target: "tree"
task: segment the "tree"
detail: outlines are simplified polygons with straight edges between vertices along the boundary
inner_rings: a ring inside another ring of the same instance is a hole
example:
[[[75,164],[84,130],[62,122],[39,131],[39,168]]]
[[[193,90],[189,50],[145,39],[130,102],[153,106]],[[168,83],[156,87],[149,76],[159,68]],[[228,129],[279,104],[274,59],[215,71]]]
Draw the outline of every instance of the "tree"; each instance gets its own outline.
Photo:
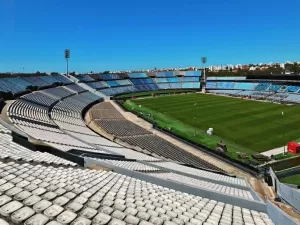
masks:
[[[109,71],[104,71],[103,74],[109,74],[111,72]]]
[[[290,71],[294,73],[294,74],[298,74],[300,70],[300,66],[296,63],[292,64],[290,67]]]

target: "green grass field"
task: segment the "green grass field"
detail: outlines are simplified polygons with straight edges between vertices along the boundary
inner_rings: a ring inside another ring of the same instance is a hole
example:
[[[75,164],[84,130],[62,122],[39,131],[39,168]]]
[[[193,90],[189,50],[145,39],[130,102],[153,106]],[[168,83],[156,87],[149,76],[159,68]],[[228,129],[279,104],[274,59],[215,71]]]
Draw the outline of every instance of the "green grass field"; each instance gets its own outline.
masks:
[[[151,98],[128,100],[124,105],[127,109],[154,115],[155,116],[148,116],[162,127],[166,128],[171,127],[173,132],[198,143],[206,145],[214,149],[217,142],[221,139],[226,143],[229,151],[228,155],[233,154],[232,157],[236,159],[236,152],[254,153],[266,151],[274,148],[282,146],[288,142],[300,138],[300,106],[296,105],[292,106],[238,99],[213,95],[193,94],[184,94],[182,95],[175,95]],[[210,136],[206,134],[206,130],[211,127],[214,128],[214,135]],[[197,103],[196,108],[196,127],[195,124],[195,108],[194,103]],[[195,126],[197,135],[194,137]],[[282,111],[284,112],[282,124]]]
[[[294,175],[280,179],[281,182],[284,183],[291,184],[300,185],[300,174],[296,174],[298,175]]]

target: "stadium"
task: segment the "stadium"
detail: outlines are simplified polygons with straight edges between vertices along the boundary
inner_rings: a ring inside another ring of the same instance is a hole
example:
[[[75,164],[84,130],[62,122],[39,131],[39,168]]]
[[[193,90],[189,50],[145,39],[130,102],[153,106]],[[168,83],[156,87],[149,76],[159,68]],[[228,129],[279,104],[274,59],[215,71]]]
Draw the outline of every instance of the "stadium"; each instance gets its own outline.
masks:
[[[297,151],[283,154],[282,149],[289,142],[299,140],[299,117],[300,85],[295,77],[211,77],[205,78],[200,71],[163,71],[146,73],[59,75],[4,76],[0,78],[1,109],[0,126],[0,224],[52,225],[61,224],[84,225],[97,224],[122,225],[128,224],[137,225],[230,225],[247,224],[252,225],[299,224],[299,192],[296,177],[300,175]],[[286,152],[291,148],[285,147]]]

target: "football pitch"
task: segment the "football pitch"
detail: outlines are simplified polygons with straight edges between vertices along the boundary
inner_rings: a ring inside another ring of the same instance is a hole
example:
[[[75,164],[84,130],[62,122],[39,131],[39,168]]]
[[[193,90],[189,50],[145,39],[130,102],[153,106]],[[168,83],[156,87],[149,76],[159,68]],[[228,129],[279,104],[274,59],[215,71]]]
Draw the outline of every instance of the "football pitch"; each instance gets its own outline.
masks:
[[[175,133],[181,136],[214,149],[217,143],[221,140],[227,144],[229,153],[232,152],[258,153],[282,146],[290,141],[300,138],[300,106],[296,105],[291,106],[271,103],[240,99],[221,96],[200,94],[184,94],[182,95],[175,95],[154,97],[132,100],[127,100],[124,105],[128,109],[147,114],[149,119],[153,120],[160,126],[171,130]],[[211,136],[205,133],[209,127],[214,129],[214,135]],[[194,135],[196,129],[196,137]]]

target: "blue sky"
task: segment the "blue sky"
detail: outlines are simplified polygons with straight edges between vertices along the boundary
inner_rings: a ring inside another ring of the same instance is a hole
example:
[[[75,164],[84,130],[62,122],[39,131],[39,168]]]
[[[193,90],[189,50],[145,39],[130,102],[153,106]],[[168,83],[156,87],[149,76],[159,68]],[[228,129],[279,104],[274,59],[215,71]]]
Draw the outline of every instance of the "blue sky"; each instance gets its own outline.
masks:
[[[0,71],[22,71],[23,66],[26,72],[45,71],[65,71],[63,52],[66,47],[71,49],[70,69],[81,72],[92,71],[171,67],[194,65],[200,65],[200,56],[207,56],[209,65],[287,61],[300,61],[300,31],[299,27],[300,17],[300,0],[287,0],[283,2],[278,0],[245,0],[215,0],[209,1],[195,0],[173,1],[165,0],[84,0],[0,0]]]

